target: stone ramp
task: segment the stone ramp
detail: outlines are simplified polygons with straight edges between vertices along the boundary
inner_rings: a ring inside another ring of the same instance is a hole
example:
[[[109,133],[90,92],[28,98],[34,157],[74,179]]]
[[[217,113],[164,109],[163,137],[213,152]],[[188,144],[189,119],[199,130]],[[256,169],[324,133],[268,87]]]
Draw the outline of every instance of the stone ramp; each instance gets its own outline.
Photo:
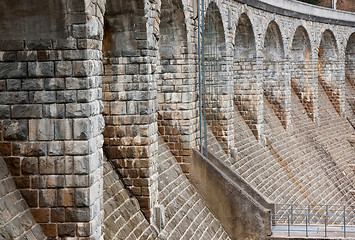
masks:
[[[157,232],[152,228],[140,209],[139,203],[136,198],[132,197],[130,193],[125,188],[118,175],[111,164],[105,159],[104,162],[104,193],[103,197],[104,205],[104,225],[105,229],[104,234],[104,239],[107,240],[125,239],[136,240],[140,239],[142,240],[157,239]]]
[[[266,145],[264,146],[257,140],[237,110],[235,112],[235,126],[236,158],[230,160],[233,169],[265,195],[277,203],[298,203],[335,204],[348,205],[352,203],[354,199],[351,192],[354,185],[354,173],[350,167],[355,159],[354,148],[352,148],[347,139],[352,138],[355,133],[351,125],[336,112],[321,86],[319,90],[320,102],[320,123],[319,127],[309,118],[295,93],[292,93],[292,119],[293,131],[285,130],[276,116],[266,98],[264,103],[265,119],[265,131]]]
[[[32,209],[33,215],[29,209],[26,202],[20,193],[17,189],[4,160],[0,156],[0,240],[21,239],[33,240],[46,239],[40,226],[36,222],[33,216],[37,217],[36,218],[37,222],[40,222],[40,219],[44,217],[44,218],[50,216],[48,211],[46,216],[46,214],[39,211],[42,209]]]
[[[214,215],[210,212],[205,203],[182,171],[177,161],[161,138],[159,138],[158,172],[159,174],[159,202],[165,209],[165,218],[166,224],[164,230],[158,235],[163,239],[169,239],[173,240],[182,239],[187,239],[226,240],[230,239],[230,238]]]

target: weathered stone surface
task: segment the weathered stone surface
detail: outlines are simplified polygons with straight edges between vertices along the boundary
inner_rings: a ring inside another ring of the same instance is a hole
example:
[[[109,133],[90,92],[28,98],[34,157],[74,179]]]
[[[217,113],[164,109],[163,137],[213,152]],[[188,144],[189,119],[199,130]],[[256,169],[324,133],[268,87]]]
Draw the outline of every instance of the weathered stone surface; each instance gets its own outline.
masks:
[[[9,78],[22,78],[27,76],[27,64],[22,62],[16,63],[17,62],[5,63],[0,62],[0,78],[4,79]]]
[[[29,72],[28,73],[29,77],[54,77],[54,63],[52,62],[29,62],[28,65]]]
[[[46,239],[42,231],[39,227],[36,222],[46,221],[48,218],[48,214],[46,215],[43,211],[40,215],[36,214],[32,214],[36,217],[34,219],[31,213],[27,206],[24,199],[15,187],[15,184],[7,168],[6,164],[2,158],[0,158],[0,216],[0,238],[5,239],[14,239],[18,238],[22,235],[23,238]]]
[[[28,122],[26,121],[21,120],[19,121],[14,121],[7,120],[3,122],[3,136],[5,140],[27,140],[28,136]]]

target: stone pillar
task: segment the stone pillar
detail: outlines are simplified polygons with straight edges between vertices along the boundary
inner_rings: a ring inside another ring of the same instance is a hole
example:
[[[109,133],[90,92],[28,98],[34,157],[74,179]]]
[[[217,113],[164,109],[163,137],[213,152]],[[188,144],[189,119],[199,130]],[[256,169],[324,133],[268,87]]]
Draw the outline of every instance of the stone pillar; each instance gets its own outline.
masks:
[[[125,185],[137,199],[147,219],[151,219],[151,211],[157,201],[158,195],[156,157],[158,148],[157,121],[157,87],[155,78],[157,49],[156,37],[159,25],[155,3],[141,0],[135,1],[108,1],[105,23],[104,53],[105,57],[104,64],[105,71],[103,79],[103,90],[104,116],[106,125],[104,133],[104,143],[108,158],[115,166],[121,174]]]
[[[13,28],[0,42],[1,57],[0,64],[0,152],[10,169],[18,188],[27,202],[35,218],[48,238],[73,237],[80,239],[102,239],[102,233],[102,146],[103,140],[101,134],[104,124],[101,114],[101,75],[103,69],[101,59],[101,45],[104,5],[99,1],[84,4],[84,1],[70,1],[64,5],[47,5],[40,1],[30,2],[40,9],[49,7],[40,13],[30,11],[25,19],[28,29],[38,29],[36,34],[27,33],[22,29]],[[61,25],[57,22],[50,21],[51,16],[59,13],[63,14],[60,19],[65,19],[66,23]],[[38,24],[37,18],[49,19]],[[47,29],[48,24],[49,32],[40,29]],[[34,9],[32,5],[27,9]],[[14,21],[25,20],[20,18]]]

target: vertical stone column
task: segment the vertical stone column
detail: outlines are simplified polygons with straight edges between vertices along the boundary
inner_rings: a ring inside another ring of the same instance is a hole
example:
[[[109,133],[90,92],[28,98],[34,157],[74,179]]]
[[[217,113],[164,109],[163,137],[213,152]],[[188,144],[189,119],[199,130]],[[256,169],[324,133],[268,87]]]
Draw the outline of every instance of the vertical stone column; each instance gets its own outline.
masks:
[[[159,20],[154,1],[136,0],[138,1],[107,1],[107,7],[104,44],[105,68],[103,83],[104,116],[106,125],[104,133],[104,143],[109,159],[121,174],[125,185],[137,199],[147,219],[151,218],[152,209],[157,202],[158,194],[156,162],[156,157],[158,148],[157,121],[157,87],[155,78],[157,49],[156,37],[159,30]]]
[[[101,114],[101,76],[102,72],[101,45],[104,6],[102,1],[91,2],[86,4],[82,1],[69,1],[65,6],[63,16],[71,21],[67,23],[65,33],[54,38],[37,39],[33,36],[23,35],[23,40],[6,40],[0,42],[0,47],[2,58],[0,64],[0,117],[0,150],[14,177],[17,187],[25,198],[35,218],[48,238],[73,237],[80,239],[102,239],[102,233],[102,155],[102,134],[104,123]],[[30,20],[29,27],[37,27]],[[49,21],[43,24],[54,24]]]

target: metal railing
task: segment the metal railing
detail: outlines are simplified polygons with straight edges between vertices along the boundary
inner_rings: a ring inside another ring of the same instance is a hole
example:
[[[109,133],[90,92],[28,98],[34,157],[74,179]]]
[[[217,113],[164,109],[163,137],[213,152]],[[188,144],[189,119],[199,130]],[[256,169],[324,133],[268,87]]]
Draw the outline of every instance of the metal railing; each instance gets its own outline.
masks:
[[[313,235],[328,237],[332,236],[343,237],[355,237],[355,205],[326,205],[304,204],[275,204],[276,208],[271,220],[273,232],[276,233],[287,233],[288,236],[295,235],[305,235],[306,237]]]

